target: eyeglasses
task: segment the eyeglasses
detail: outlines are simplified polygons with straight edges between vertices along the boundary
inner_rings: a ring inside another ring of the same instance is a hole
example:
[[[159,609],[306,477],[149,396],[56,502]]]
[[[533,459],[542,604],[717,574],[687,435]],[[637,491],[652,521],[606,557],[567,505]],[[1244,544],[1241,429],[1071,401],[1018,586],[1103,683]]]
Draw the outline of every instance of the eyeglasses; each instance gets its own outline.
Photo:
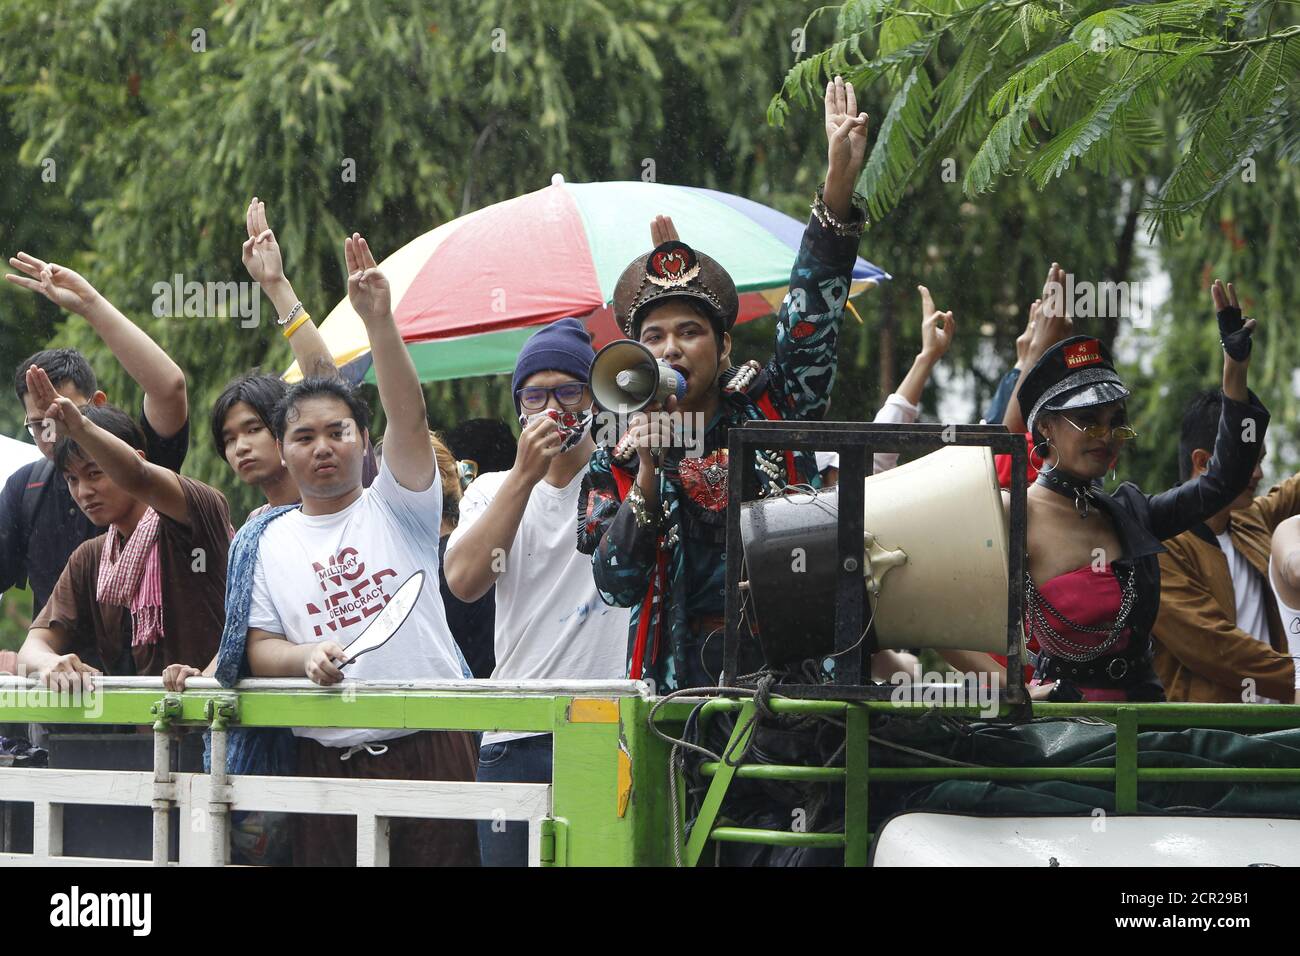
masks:
[[[1123,425],[1114,427],[1098,424],[1081,426],[1065,415],[1060,415],[1063,419],[1089,438],[1096,440],[1108,440],[1112,439],[1123,442],[1136,439],[1139,435],[1131,426]]]
[[[554,387],[529,386],[518,389],[516,395],[522,408],[531,411],[539,410],[546,406],[552,393],[563,407],[573,407],[582,403],[587,387],[585,383],[564,383]]]

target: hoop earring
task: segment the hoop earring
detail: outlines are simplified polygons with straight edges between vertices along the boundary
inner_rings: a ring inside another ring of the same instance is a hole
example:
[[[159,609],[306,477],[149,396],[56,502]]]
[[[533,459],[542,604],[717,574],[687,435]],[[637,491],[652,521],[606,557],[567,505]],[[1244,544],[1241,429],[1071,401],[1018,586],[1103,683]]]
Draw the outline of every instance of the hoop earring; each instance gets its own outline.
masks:
[[[1050,450],[1051,446],[1050,440],[1045,440],[1033,446],[1030,453],[1030,463],[1032,466],[1032,458],[1036,453],[1042,462],[1042,466],[1035,466],[1039,474],[1049,474],[1055,470],[1057,466],[1054,465],[1049,467],[1046,455],[1038,449],[1042,448]]]

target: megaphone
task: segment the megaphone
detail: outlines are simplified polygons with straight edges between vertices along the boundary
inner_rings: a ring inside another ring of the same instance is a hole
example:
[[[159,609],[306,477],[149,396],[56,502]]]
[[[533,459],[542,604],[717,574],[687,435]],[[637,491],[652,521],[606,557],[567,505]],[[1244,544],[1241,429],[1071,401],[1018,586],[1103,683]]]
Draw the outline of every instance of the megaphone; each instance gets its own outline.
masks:
[[[613,341],[601,349],[593,361],[590,374],[590,386],[596,402],[605,410],[621,415],[637,412],[654,403],[662,403],[670,396],[675,396],[679,401],[685,398],[686,383],[683,377],[665,363],[659,362],[648,348],[632,339]]]
[[[954,445],[865,479],[863,572],[878,648],[962,649],[995,653],[1006,652],[1009,536],[990,448]],[[810,494],[792,494],[742,503],[740,520],[745,566],[747,601],[753,604],[755,630],[768,665],[778,666],[834,652],[834,614],[838,569],[838,488]]]

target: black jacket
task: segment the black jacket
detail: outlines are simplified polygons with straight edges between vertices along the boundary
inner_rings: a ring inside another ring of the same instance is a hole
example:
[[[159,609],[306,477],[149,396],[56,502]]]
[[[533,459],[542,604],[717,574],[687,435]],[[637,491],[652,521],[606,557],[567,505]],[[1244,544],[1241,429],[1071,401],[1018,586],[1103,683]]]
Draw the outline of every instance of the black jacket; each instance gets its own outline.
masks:
[[[1094,493],[1099,506],[1110,516],[1122,546],[1123,557],[1111,563],[1121,581],[1127,581],[1130,569],[1136,570],[1136,601],[1127,623],[1132,635],[1124,653],[1105,655],[1094,660],[1077,663],[1041,654],[1036,673],[1042,678],[1059,682],[1052,700],[1080,700],[1079,686],[1125,688],[1133,701],[1162,701],[1165,694],[1152,665],[1151,631],[1159,609],[1160,593],[1159,553],[1165,550],[1161,542],[1192,528],[1226,507],[1248,486],[1262,447],[1269,414],[1252,391],[1246,404],[1224,397],[1214,451],[1205,473],[1160,494],[1148,495],[1131,482],[1122,483],[1112,495]]]

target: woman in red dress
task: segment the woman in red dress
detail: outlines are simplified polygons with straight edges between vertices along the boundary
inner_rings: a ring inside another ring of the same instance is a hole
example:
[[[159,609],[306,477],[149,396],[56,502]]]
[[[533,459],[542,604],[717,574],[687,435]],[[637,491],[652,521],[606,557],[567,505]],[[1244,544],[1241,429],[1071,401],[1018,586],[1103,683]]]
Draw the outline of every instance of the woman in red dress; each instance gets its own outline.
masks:
[[[1034,446],[1030,456],[1039,473],[1027,493],[1027,569],[1025,583],[1025,635],[1038,681],[1055,683],[1050,700],[1163,700],[1163,690],[1151,666],[1150,630],[1159,606],[1160,590],[1158,558],[1162,540],[1173,537],[1224,507],[1248,484],[1262,448],[1268,413],[1246,386],[1253,320],[1243,320],[1233,288],[1216,281],[1213,291],[1224,349],[1223,408],[1212,461],[1206,474],[1154,496],[1126,481],[1110,495],[1101,490],[1101,478],[1115,466],[1125,443],[1137,437],[1127,420],[1126,400],[1130,393],[1114,369],[1108,349],[1094,338],[1073,335],[1050,348],[1024,378],[1017,392]]]

